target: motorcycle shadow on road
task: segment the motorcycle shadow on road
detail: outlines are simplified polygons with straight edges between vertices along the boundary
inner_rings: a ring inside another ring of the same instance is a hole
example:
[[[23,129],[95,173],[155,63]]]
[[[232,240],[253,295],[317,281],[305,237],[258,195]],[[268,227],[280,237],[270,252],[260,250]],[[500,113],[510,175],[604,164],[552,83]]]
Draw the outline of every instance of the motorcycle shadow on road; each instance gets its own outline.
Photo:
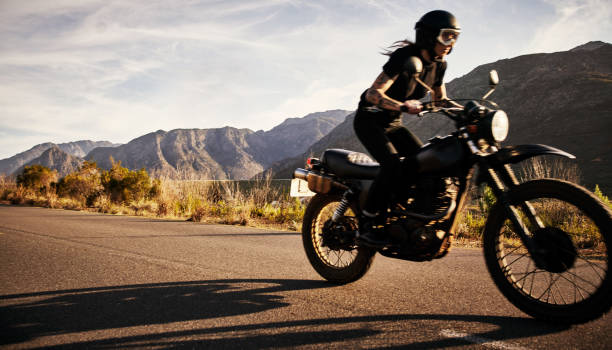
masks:
[[[145,284],[40,292],[0,296],[0,345],[19,344],[45,336],[62,335],[82,332],[108,330],[105,339],[65,344],[55,347],[129,347],[133,346],[174,348],[195,347],[226,348],[293,346],[339,342],[380,335],[385,333],[375,326],[379,323],[421,321],[461,322],[484,323],[496,326],[494,330],[476,335],[495,340],[517,339],[559,332],[568,328],[547,325],[529,318],[467,315],[415,314],[401,314],[308,319],[297,319],[264,323],[259,323],[259,312],[291,306],[282,293],[303,290],[311,290],[335,287],[327,282],[314,280],[266,279],[228,279],[224,280],[193,281]],[[248,324],[175,331],[154,332],[144,335],[113,337],[114,329],[128,327],[162,325],[175,322],[204,320],[208,319],[250,315]],[[466,341],[459,338],[444,338],[437,340],[402,345],[402,347],[431,348],[465,345]]]

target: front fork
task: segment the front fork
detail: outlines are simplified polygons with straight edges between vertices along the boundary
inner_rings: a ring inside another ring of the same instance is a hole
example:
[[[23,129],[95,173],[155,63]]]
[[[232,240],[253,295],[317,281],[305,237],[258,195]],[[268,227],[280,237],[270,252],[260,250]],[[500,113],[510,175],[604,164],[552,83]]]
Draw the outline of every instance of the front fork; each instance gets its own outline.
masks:
[[[487,182],[491,188],[496,197],[502,204],[516,232],[525,246],[533,257],[537,256],[536,252],[536,248],[533,238],[533,234],[525,224],[523,219],[516,205],[512,204],[509,197],[511,192],[519,183],[512,169],[507,163],[502,166],[495,168],[487,166],[481,166],[481,170],[486,172]],[[518,203],[518,208],[520,208],[524,216],[534,229],[538,230],[545,227],[542,221],[538,216],[532,204],[527,201]]]

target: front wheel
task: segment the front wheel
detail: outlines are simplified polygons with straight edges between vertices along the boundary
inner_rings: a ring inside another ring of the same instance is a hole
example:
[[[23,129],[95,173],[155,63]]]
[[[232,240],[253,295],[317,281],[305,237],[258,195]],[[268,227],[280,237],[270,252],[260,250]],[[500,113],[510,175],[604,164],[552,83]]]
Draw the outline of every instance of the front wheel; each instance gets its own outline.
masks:
[[[307,256],[312,266],[321,276],[329,281],[340,284],[349,283],[359,279],[368,271],[374,258],[375,251],[365,247],[359,247],[355,245],[353,232],[357,229],[357,220],[353,211],[350,207],[343,217],[335,223],[331,223],[331,217],[340,204],[341,197],[332,195],[325,195],[317,194],[310,202],[304,215],[302,230],[303,245]]]
[[[510,203],[519,211],[519,217],[529,230],[535,249],[530,253],[516,233],[504,207],[499,203],[491,210],[483,235],[486,264],[496,284],[505,297],[521,310],[536,318],[563,323],[580,323],[595,319],[608,312],[612,304],[612,279],[610,275],[610,261],[608,256],[612,237],[612,212],[594,196],[583,188],[569,182],[545,179],[527,182],[512,190],[509,196]],[[527,219],[530,215],[520,210],[530,210],[522,203],[529,203],[540,220],[540,225]]]

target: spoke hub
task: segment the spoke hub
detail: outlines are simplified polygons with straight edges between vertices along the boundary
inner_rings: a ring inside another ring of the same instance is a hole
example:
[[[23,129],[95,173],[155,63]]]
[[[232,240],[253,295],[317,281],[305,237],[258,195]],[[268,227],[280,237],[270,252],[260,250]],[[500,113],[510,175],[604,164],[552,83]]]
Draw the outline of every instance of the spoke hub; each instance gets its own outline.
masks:
[[[354,221],[346,217],[342,217],[337,222],[333,222],[330,218],[324,225],[322,235],[322,246],[326,246],[333,250],[345,249],[346,251],[354,242],[357,227]]]
[[[537,230],[534,235],[535,250],[534,259],[538,268],[554,273],[561,273],[571,269],[574,265],[578,254],[569,235],[562,230],[550,227]]]

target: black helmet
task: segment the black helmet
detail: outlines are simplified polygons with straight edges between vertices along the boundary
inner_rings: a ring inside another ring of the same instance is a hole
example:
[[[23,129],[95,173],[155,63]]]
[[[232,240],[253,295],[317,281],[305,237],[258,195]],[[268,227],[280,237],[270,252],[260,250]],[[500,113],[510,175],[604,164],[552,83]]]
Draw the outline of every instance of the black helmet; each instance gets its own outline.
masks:
[[[432,50],[436,42],[438,41],[446,45],[448,45],[456,39],[460,31],[460,27],[454,15],[444,10],[435,10],[429,12],[422,16],[415,26],[416,34],[416,45],[427,50]],[[441,32],[444,28],[453,37],[447,40],[442,39]]]

